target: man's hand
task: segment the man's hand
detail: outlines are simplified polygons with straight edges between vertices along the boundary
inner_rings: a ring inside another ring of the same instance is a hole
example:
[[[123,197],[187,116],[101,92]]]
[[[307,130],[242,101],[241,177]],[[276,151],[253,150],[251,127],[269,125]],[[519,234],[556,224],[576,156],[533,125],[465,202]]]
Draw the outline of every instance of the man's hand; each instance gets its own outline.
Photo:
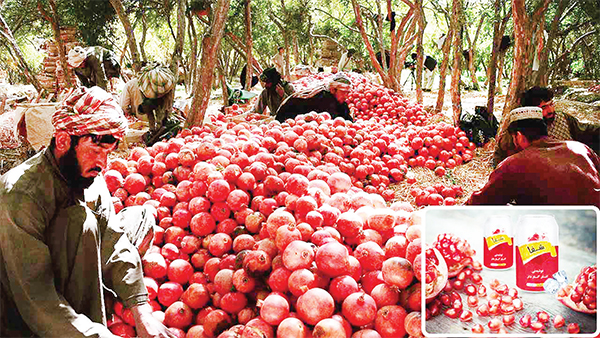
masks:
[[[138,337],[145,338],[176,338],[176,335],[172,332],[152,315],[152,307],[147,303],[132,307],[131,309],[136,325],[136,329]]]

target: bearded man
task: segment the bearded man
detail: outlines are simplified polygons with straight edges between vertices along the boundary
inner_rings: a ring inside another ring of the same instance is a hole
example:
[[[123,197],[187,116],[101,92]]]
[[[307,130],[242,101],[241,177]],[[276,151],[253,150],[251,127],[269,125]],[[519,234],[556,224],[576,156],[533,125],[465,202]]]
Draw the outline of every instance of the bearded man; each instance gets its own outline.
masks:
[[[152,213],[147,207],[136,207],[127,214],[116,215],[107,186],[101,173],[106,167],[108,154],[116,149],[127,129],[127,121],[120,107],[110,94],[98,87],[88,88],[80,87],[63,101],[51,117],[55,132],[49,147],[44,149],[0,178],[0,337],[115,337],[107,327],[107,317],[105,291],[110,290],[133,312],[139,337],[176,337],[153,316],[144,282],[140,254],[131,241],[147,249],[152,236],[146,235],[156,222]]]
[[[510,203],[521,205],[593,205],[600,208],[600,157],[585,144],[575,141],[549,138],[541,107],[521,107],[509,112],[507,133],[515,145],[517,152],[502,161],[490,175],[489,180],[481,190],[473,193],[467,203],[473,205],[504,205]]]
[[[558,140],[573,140],[581,142],[585,144],[598,154],[600,151],[600,123],[588,122],[583,122],[572,116],[566,113],[555,110],[554,93],[551,89],[535,86],[526,91],[521,94],[520,103],[522,107],[529,106],[536,106],[542,109],[543,119],[547,127],[548,136],[553,139]],[[516,152],[516,147],[506,129],[509,125],[503,121],[497,139],[497,145],[494,153],[493,162],[494,166],[498,165],[502,160]]]

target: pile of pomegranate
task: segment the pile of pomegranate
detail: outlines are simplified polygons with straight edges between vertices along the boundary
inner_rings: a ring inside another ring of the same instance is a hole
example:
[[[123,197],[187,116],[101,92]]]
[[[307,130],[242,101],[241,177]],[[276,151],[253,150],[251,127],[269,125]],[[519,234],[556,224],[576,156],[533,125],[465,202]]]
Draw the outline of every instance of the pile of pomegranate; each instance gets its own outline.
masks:
[[[390,181],[405,178],[391,174],[406,164],[403,157],[382,152],[376,144],[387,150],[387,143],[376,142],[380,131],[329,118],[327,114],[309,114],[283,126],[276,122],[263,126],[221,124],[213,131],[206,127],[185,130],[177,137],[146,148],[133,148],[127,160],[117,159],[109,163],[105,177],[117,211],[125,206],[149,204],[155,208],[158,222],[154,244],[143,258],[145,280],[156,316],[181,337],[303,337],[311,333],[318,337],[380,336],[385,337],[420,336],[420,284],[414,258],[421,252],[419,227],[413,219],[414,208],[407,202],[385,203],[395,197],[389,187]],[[117,301],[109,329],[122,336],[135,336],[134,322],[130,312]]]

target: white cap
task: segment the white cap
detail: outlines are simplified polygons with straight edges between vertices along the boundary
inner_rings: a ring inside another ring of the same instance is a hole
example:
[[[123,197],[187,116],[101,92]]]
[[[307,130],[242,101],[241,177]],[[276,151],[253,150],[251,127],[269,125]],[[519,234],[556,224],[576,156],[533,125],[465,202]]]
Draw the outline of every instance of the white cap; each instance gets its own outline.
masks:
[[[532,106],[526,107],[521,107],[514,109],[510,112],[509,119],[509,124],[516,121],[527,119],[538,119],[543,120],[542,109],[538,107]]]

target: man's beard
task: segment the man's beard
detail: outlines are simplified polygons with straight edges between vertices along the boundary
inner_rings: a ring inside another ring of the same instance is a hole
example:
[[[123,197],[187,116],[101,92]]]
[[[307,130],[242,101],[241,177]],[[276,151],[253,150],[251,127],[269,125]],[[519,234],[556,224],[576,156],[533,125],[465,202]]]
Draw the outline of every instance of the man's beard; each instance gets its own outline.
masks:
[[[86,178],[81,175],[81,168],[76,156],[75,146],[73,143],[70,148],[66,154],[61,157],[58,161],[58,166],[60,171],[63,176],[67,181],[72,188],[78,190],[83,190],[88,187],[92,184],[95,178],[94,177]]]

